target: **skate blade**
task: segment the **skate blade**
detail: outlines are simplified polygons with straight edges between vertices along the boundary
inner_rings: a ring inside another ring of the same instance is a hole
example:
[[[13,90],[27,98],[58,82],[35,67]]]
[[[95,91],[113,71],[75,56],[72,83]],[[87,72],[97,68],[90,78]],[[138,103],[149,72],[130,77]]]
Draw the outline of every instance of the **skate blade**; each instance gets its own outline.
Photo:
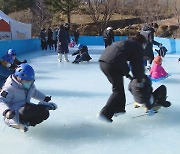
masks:
[[[10,127],[17,129],[18,129],[23,132],[27,132],[28,131],[28,127],[27,127],[23,125],[19,124],[17,125],[10,125]]]

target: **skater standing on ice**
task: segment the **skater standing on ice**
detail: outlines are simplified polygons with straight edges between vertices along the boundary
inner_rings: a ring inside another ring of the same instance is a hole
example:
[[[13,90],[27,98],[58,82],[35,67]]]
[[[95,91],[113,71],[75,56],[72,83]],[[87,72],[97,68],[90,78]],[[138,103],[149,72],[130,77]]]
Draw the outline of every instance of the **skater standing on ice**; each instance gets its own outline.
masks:
[[[146,39],[147,43],[144,47],[144,56],[146,63],[146,65],[148,65],[147,68],[148,69],[150,69],[152,62],[154,58],[153,47],[153,45],[155,45],[159,47],[163,46],[162,45],[162,44],[154,40],[154,34],[157,30],[159,26],[158,25],[157,23],[152,23],[148,25],[144,25],[144,26],[141,31],[140,34],[144,36]],[[149,64],[147,64],[148,62]]]
[[[77,28],[76,31],[75,29],[73,33],[75,44],[78,45],[79,36],[79,32]]]
[[[40,33],[41,47],[42,50],[45,50],[43,49],[47,50],[47,37],[46,30],[47,29],[43,28]]]
[[[47,37],[47,45],[51,51],[51,48],[53,51],[53,33],[51,28],[48,28]]]
[[[108,27],[104,30],[103,35],[104,42],[105,44],[105,49],[108,45],[109,47],[112,43],[112,42],[116,41],[114,39],[114,33],[112,27]]]
[[[168,107],[172,104],[168,101],[166,101],[167,95],[167,90],[165,85],[162,85],[158,87],[154,92],[153,90],[152,83],[150,79],[145,75],[143,79],[143,81],[144,87],[140,88],[136,85],[138,85],[137,79],[132,79],[131,77],[131,81],[129,84],[129,88],[128,88],[132,95],[133,95],[135,103],[134,102],[135,108],[141,107],[141,106],[145,108],[145,112],[150,116],[154,115],[160,107]]]
[[[112,117],[122,113],[126,113],[125,108],[126,101],[124,89],[123,76],[127,76],[130,70],[129,66],[127,62],[129,61],[131,66],[131,71],[133,75],[133,76],[138,82],[138,86],[143,87],[142,80],[144,76],[143,56],[143,52],[144,52],[142,47],[144,43],[146,43],[144,36],[143,36],[138,33],[136,36],[131,37],[124,41],[120,41],[115,43],[112,45],[107,47],[104,52],[101,56],[99,60],[100,67],[103,73],[105,74],[109,81],[112,85],[112,93],[106,104],[102,109],[99,116],[109,122],[113,122]]]
[[[69,62],[68,58],[69,48],[68,50],[69,37],[68,32],[65,30],[63,25],[60,25],[60,28],[58,32],[58,58],[59,62],[62,62],[62,55],[64,55],[66,62]]]
[[[59,29],[55,28],[53,30],[53,47],[56,52],[57,49],[57,38],[58,30]]]
[[[45,120],[49,117],[49,110],[55,110],[57,107],[55,103],[49,102],[51,100],[51,96],[45,96],[44,94],[37,90],[34,84],[35,78],[35,74],[34,70],[30,65],[26,64],[23,64],[19,65],[14,74],[10,75],[7,79],[0,93],[0,113],[4,116],[4,120],[7,125],[14,128],[21,129],[26,132],[28,128],[28,126],[35,126],[35,125],[40,123]],[[31,98],[33,98],[40,101],[39,104],[34,104],[30,102]]]

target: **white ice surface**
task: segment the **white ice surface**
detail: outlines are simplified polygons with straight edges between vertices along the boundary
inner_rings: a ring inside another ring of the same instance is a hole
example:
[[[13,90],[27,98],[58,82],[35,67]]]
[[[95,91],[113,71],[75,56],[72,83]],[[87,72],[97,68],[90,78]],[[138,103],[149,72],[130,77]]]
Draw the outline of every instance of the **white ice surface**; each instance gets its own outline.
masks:
[[[50,118],[34,128],[30,127],[28,132],[24,133],[5,125],[1,117],[0,126],[0,154],[9,154],[7,153],[19,154],[101,154],[176,154],[180,153],[180,63],[176,62],[180,55],[167,55],[163,61],[163,65],[166,71],[173,75],[165,80],[155,83],[153,82],[154,89],[163,84],[167,85],[168,95],[168,100],[172,102],[172,106],[169,108],[161,108],[158,114],[151,117],[145,116],[133,119],[133,116],[144,114],[144,109],[134,109],[133,104],[127,105],[126,108],[127,113],[116,118],[113,118],[113,123],[109,124],[102,121],[97,118],[99,112],[106,102],[111,93],[111,85],[100,70],[98,65],[99,51],[103,51],[104,47],[98,47],[92,46],[88,48],[93,59],[88,63],[84,62],[80,64],[72,64],[71,62],[76,58],[69,55],[70,63],[64,62],[60,63],[57,60],[57,54],[53,51],[41,51],[35,52],[30,55],[26,55],[18,56],[19,59],[27,59],[30,65],[32,65],[36,73],[36,79],[35,83],[37,88],[38,89],[47,95],[51,95],[53,102],[57,103],[59,108],[55,111],[51,111]],[[125,85],[127,104],[133,102],[133,98],[127,88],[129,80],[125,78]],[[76,48],[73,48],[70,53],[72,53]],[[32,100],[33,103],[38,101]]]

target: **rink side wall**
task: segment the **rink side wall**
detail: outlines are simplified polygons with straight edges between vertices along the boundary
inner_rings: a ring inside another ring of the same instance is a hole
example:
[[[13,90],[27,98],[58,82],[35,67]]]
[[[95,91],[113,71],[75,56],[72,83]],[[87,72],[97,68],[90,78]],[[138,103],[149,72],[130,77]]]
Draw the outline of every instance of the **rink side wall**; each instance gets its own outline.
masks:
[[[41,50],[40,45],[40,39],[36,38],[32,38],[34,39],[21,40],[7,41],[0,41],[0,56],[1,56],[6,53],[6,51],[10,48],[11,48],[15,49],[18,55],[30,52],[35,52]],[[180,54],[180,39],[167,38],[163,38],[155,37],[155,40],[161,43],[168,49],[168,53],[171,54]],[[88,45],[98,46],[102,46],[104,45],[103,38],[102,36],[80,36],[79,40],[79,44],[80,43]],[[115,36],[115,41],[125,40],[126,38],[126,36]],[[156,46],[153,47],[157,48]]]

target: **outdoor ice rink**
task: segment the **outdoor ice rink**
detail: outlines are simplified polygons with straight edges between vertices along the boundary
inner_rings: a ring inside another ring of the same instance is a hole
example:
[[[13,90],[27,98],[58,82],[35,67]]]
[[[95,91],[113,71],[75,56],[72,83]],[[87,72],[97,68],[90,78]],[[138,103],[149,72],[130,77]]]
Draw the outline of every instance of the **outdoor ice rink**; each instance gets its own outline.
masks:
[[[78,64],[71,64],[75,57],[69,56],[70,63],[65,62],[59,63],[57,60],[57,54],[53,51],[38,51],[28,55],[17,55],[18,59],[27,59],[29,64],[34,68],[36,75],[35,85],[39,90],[47,95],[52,96],[52,101],[58,105],[58,109],[55,111],[51,111],[50,118],[41,124],[34,127],[30,127],[28,132],[24,133],[16,129],[10,128],[4,124],[3,119],[0,120],[0,154],[6,154],[10,153],[17,154],[98,154],[179,154],[180,150],[180,64],[177,60],[180,56],[180,55],[168,54],[166,56],[163,60],[163,66],[168,73],[172,73],[170,77],[162,81],[157,82],[153,82],[154,89],[163,84],[167,86],[167,90],[168,96],[167,100],[171,101],[172,106],[168,108],[161,108],[158,113],[151,117],[145,116],[135,118],[131,118],[144,113],[144,109],[135,109],[132,103],[133,99],[127,88],[128,86],[129,80],[125,78],[125,87],[127,103],[126,109],[127,113],[113,119],[113,123],[106,123],[97,118],[98,113],[105,104],[111,93],[111,86],[104,74],[99,70],[98,60],[105,47],[103,46],[88,46],[90,55],[93,59],[89,63],[85,62]],[[78,48],[74,48],[70,48],[71,53]],[[38,102],[32,99],[32,102],[36,103]]]

